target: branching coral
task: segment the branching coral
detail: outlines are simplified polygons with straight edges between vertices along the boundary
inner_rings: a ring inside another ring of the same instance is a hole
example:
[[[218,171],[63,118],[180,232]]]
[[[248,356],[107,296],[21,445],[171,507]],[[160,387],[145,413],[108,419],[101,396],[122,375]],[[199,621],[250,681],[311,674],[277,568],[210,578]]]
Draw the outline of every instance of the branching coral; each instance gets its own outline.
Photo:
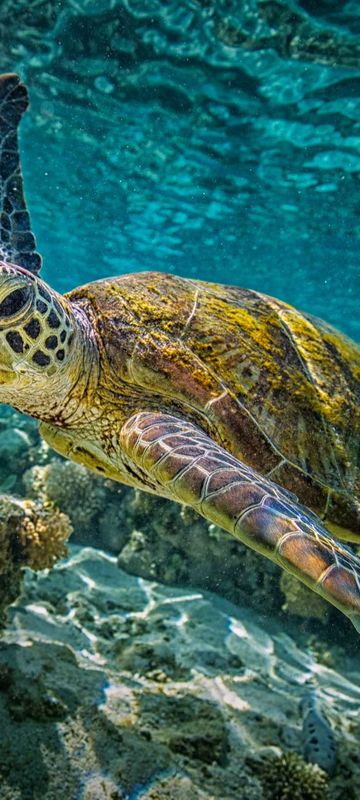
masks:
[[[325,773],[316,765],[306,763],[301,757],[293,753],[286,753],[280,756],[267,760],[261,767],[260,778],[263,784],[265,800],[327,800],[327,781]]]
[[[57,459],[44,466],[36,466],[26,472],[23,479],[25,487],[29,494],[34,497],[41,497],[45,502],[49,500],[57,506],[70,517],[76,531],[89,527],[104,505],[105,491],[104,482],[81,465],[68,461],[64,462]]]
[[[25,514],[18,532],[18,537],[24,560],[27,566],[34,570],[40,570],[52,567],[59,558],[66,556],[67,550],[65,543],[73,531],[68,516],[60,511],[55,507],[48,505],[40,506],[29,500],[23,502]]]

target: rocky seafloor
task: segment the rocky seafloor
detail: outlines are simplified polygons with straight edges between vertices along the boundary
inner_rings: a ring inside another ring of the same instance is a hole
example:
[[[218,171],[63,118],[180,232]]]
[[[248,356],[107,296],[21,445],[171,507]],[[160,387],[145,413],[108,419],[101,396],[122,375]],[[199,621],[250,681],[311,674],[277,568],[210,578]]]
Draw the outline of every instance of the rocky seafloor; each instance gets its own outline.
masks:
[[[258,621],[253,609],[233,605],[207,593],[167,587],[131,576],[118,569],[116,558],[96,549],[71,546],[69,559],[60,563],[48,574],[27,574],[20,601],[9,612],[8,623],[0,642],[0,699],[1,733],[0,787],[2,800],[44,799],[89,800],[216,800],[341,800],[356,800],[360,792],[359,720],[360,674],[357,658],[349,654],[345,671],[326,664],[329,657],[316,656],[298,645],[293,637],[284,632],[276,620],[265,628]],[[336,772],[329,780],[321,769],[303,760],[302,715],[299,703],[310,683],[314,684],[335,733],[338,750]]]
[[[258,800],[262,798],[312,800],[359,797],[360,788],[359,724],[358,709],[360,698],[358,660],[350,655],[344,673],[302,648],[275,621],[265,629],[250,608],[234,606],[210,594],[163,586],[119,572],[116,558],[96,549],[70,546],[70,557],[47,574],[27,574],[20,601],[9,612],[8,624],[0,642],[1,800],[19,800],[25,797],[100,800],[150,799],[189,800]],[[336,774],[329,781],[321,769],[289,754],[302,753],[302,715],[298,704],[310,683],[315,684],[335,733],[338,750]]]
[[[181,507],[97,478],[80,466],[61,460],[40,439],[34,421],[3,409],[0,426],[0,562],[3,627],[0,643],[0,706],[1,728],[0,793],[2,800],[52,800],[61,796],[68,800],[193,800],[356,800],[360,795],[359,717],[360,679],[358,636],[344,617],[295,581],[283,577],[279,569]],[[306,731],[304,704],[310,692],[315,693],[325,723],[313,705]],[[66,541],[74,528],[68,558],[64,557]]]

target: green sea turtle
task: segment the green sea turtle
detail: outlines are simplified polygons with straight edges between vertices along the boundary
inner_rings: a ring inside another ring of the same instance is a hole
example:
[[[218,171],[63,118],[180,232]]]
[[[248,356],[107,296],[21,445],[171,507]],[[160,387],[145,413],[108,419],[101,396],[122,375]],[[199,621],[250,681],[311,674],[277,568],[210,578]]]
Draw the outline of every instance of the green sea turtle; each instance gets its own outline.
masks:
[[[261,293],[153,272],[129,274],[90,283],[62,297],[37,277],[41,265],[24,200],[16,130],[28,102],[26,89],[15,74],[0,77],[0,183],[2,260],[0,264],[0,400],[41,420],[40,430],[53,449],[105,476],[185,504],[292,573],[347,614],[360,631],[360,561],[351,550],[330,536],[329,530],[355,538],[360,536],[360,407],[360,348],[327,324]]]

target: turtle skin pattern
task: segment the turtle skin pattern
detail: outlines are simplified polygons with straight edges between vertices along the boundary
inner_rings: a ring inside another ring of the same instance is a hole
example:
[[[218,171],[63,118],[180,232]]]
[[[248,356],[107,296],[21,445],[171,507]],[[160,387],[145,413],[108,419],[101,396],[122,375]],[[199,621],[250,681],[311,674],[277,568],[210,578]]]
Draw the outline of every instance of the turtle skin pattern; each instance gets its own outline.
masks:
[[[348,549],[329,537],[316,516],[298,504],[280,488],[245,465],[241,464],[226,451],[214,445],[211,439],[190,424],[169,415],[141,413],[131,418],[124,426],[121,435],[122,447],[129,457],[133,468],[157,484],[159,492],[190,506],[198,513],[229,532],[235,537],[289,571],[344,612],[360,631],[360,563]]]
[[[360,347],[325,323],[256,291],[186,279],[172,275],[148,272],[101,280],[73,290],[67,297],[82,308],[90,320],[101,358],[98,393],[102,406],[121,423],[134,412],[154,409],[183,416],[198,425],[222,447],[257,471],[289,490],[343,536],[360,540]]]

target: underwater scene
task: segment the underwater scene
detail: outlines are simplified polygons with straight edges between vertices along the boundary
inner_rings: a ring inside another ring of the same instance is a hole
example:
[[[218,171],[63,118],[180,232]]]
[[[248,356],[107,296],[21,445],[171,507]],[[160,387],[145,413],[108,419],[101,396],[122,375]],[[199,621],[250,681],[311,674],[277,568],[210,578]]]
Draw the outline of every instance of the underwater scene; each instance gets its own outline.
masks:
[[[360,800],[360,109],[360,3],[349,0],[0,0],[0,800]]]

